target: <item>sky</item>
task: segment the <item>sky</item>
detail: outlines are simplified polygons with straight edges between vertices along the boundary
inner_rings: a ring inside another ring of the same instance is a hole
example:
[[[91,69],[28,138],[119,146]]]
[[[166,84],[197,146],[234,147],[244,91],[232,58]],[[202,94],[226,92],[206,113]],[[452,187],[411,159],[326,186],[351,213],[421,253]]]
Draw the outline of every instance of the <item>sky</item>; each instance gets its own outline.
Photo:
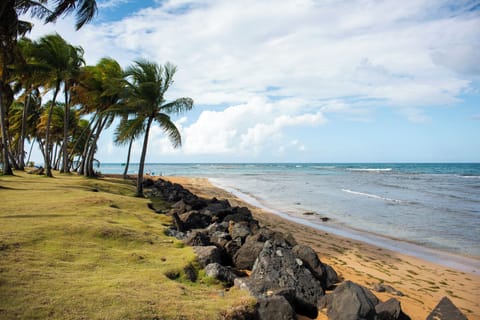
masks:
[[[142,57],[164,65],[168,60],[178,66],[174,84],[166,95],[168,100],[190,96],[194,101],[194,110],[173,118],[182,135],[182,148],[174,149],[160,128],[155,127],[151,133],[146,162],[468,162],[480,162],[480,2],[457,0],[295,0],[165,0],[161,1],[97,0],[99,11],[93,22],[75,32],[73,17],[68,16],[54,24],[36,22],[30,38],[34,39],[56,31],[69,42],[84,47],[86,63],[92,65],[107,56],[115,59],[125,68]],[[127,149],[113,145],[114,124],[101,138],[96,158],[102,162],[126,162]],[[140,140],[135,143],[132,161],[138,162],[142,144]],[[31,158],[37,162],[43,162],[37,151]]]

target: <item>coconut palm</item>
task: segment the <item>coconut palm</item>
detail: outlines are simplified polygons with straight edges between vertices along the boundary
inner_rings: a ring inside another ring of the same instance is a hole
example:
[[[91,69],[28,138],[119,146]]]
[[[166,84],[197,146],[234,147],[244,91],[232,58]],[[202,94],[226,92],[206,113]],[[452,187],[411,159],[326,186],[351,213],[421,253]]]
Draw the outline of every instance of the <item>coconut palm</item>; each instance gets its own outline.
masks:
[[[9,74],[8,66],[14,63],[15,57],[17,38],[24,35],[31,30],[32,24],[26,21],[19,20],[19,15],[30,13],[34,17],[42,19],[45,18],[45,22],[54,22],[59,16],[74,13],[76,18],[76,30],[80,29],[83,25],[93,19],[97,9],[96,0],[57,0],[53,1],[53,10],[51,11],[47,8],[50,1],[44,0],[2,0],[0,3],[0,106],[0,132],[2,139],[1,143],[3,168],[3,174],[13,174],[10,165],[12,160],[9,154],[9,149],[7,133],[7,109],[13,100],[7,97],[8,89],[8,85],[7,81]]]
[[[63,145],[66,149],[68,142],[68,122],[70,106],[70,89],[74,81],[79,74],[81,65],[84,64],[83,57],[83,49],[80,47],[76,47],[69,44],[58,34],[48,35],[43,37],[33,44],[34,48],[32,57],[48,80],[45,86],[53,90],[53,97],[46,125],[45,142],[46,149],[44,150],[45,160],[46,175],[52,177],[49,151],[50,141],[50,124],[52,113],[57,101],[58,95],[62,86],[64,90],[65,111],[64,128],[64,140]],[[63,165],[64,171],[68,171],[68,157],[67,150],[63,150],[64,161]]]
[[[193,106],[193,100],[190,98],[180,98],[168,103],[165,100],[165,93],[173,82],[173,77],[176,71],[176,67],[168,62],[163,66],[146,60],[139,60],[126,70],[128,84],[125,105],[126,109],[134,117],[127,120],[127,124],[124,128],[125,131],[132,127],[139,127],[144,136],[137,180],[137,186],[136,195],[143,198],[143,181],[144,167],[151,125],[155,122],[163,129],[170,139],[174,147],[179,147],[181,144],[181,136],[179,131],[171,119],[169,115],[178,114],[190,110]],[[124,135],[128,136],[128,132]]]
[[[75,93],[73,97],[74,101],[81,104],[87,113],[93,113],[91,136],[86,140],[90,142],[84,146],[85,147],[79,169],[79,173],[89,177],[94,176],[93,164],[97,141],[100,135],[104,129],[109,127],[121,109],[119,105],[122,92],[126,83],[123,79],[124,73],[118,62],[110,58],[103,58],[94,66],[88,66],[83,69],[79,84],[75,89]]]

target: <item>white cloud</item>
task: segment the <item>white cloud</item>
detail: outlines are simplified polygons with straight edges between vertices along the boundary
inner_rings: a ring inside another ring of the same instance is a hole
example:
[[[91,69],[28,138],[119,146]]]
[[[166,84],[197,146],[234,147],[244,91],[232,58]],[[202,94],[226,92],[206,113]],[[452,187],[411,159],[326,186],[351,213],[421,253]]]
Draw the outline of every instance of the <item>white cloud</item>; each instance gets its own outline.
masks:
[[[155,154],[253,154],[281,152],[293,147],[306,150],[300,137],[293,137],[287,128],[320,125],[325,122],[325,115],[333,114],[356,121],[372,121],[378,108],[397,108],[395,113],[415,122],[429,121],[422,108],[457,103],[461,94],[472,89],[479,74],[478,64],[480,17],[477,12],[467,12],[468,1],[456,1],[454,6],[448,0],[384,1],[365,0],[335,1],[294,0],[289,1],[265,0],[222,1],[208,0],[158,1],[158,6],[140,10],[119,21],[86,26],[78,33],[74,32],[72,17],[59,21],[56,28],[68,40],[85,48],[87,62],[92,64],[107,55],[117,59],[124,67],[142,56],[162,63],[170,61],[179,66],[175,84],[168,93],[170,97],[188,96],[194,98],[196,105],[207,108],[197,118],[180,124],[184,137],[183,151],[172,149],[160,131],[152,131]],[[53,26],[42,26],[36,29],[35,37]],[[224,110],[208,110],[210,105],[226,105]],[[100,4],[108,6],[125,0],[110,0]]]

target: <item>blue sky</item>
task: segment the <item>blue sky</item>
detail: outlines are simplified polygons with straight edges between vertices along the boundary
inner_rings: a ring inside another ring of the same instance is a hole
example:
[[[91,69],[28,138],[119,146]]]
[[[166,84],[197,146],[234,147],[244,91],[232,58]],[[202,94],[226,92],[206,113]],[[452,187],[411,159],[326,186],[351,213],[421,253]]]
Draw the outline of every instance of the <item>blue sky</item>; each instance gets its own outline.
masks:
[[[480,9],[477,1],[416,0],[412,1],[384,0],[317,1],[313,0],[280,1],[272,0],[252,1],[175,0],[155,1],[107,0],[98,2],[99,13],[94,22],[77,32],[73,30],[72,17],[67,17],[53,25],[36,24],[30,37],[35,38],[56,31],[70,42],[84,47],[87,64],[95,64],[101,57],[108,56],[117,59],[125,68],[138,58],[147,58],[162,63],[169,61],[179,66],[175,82],[169,93],[170,98],[188,96],[195,100],[194,111],[174,119],[183,134],[183,148],[174,150],[159,128],[152,131],[147,162],[480,162]],[[125,162],[126,150],[113,145],[112,129],[101,138],[97,157],[102,162]],[[140,140],[135,147],[133,161],[139,160]],[[33,159],[42,162],[38,152]]]

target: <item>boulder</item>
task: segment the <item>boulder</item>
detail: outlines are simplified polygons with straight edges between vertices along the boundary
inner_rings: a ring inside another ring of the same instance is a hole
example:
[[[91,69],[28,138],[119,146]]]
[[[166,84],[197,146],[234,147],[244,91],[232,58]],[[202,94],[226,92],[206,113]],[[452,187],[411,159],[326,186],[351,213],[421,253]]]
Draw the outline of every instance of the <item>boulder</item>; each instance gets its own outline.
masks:
[[[374,320],[376,315],[375,307],[379,302],[376,296],[366,288],[350,281],[345,281],[335,289],[328,299],[327,297],[324,302],[327,306],[327,315],[330,320],[356,320],[361,319],[370,320]]]
[[[201,230],[193,230],[187,234],[187,236],[184,241],[184,243],[190,246],[207,246],[212,244],[208,235],[205,231]]]
[[[210,236],[210,242],[214,244],[221,247],[225,247],[228,242],[232,240],[230,235],[227,233],[218,231],[213,233]]]
[[[259,297],[265,296],[269,292],[273,290],[286,289],[294,289],[293,306],[296,313],[307,316],[315,319],[318,315],[317,302],[320,296],[324,294],[321,284],[312,274],[301,260],[294,255],[291,249],[275,245],[270,241],[266,241],[254,265],[248,284],[249,290],[254,296]]]
[[[220,281],[225,282],[228,286],[232,286],[234,283],[235,278],[237,278],[237,275],[232,270],[232,269],[221,265],[218,263],[209,263],[205,268],[206,275],[210,277],[214,278]]]
[[[197,256],[197,259],[201,267],[203,268],[209,264],[212,263],[217,263],[221,264],[222,262],[222,253],[220,249],[215,246],[194,246],[193,249]]]
[[[207,228],[205,227],[209,226],[212,221],[211,217],[210,216],[199,213],[198,211],[193,210],[182,214],[179,217],[183,224],[183,226],[186,230]]]
[[[325,282],[323,284],[325,289],[331,289],[336,284],[340,281],[338,275],[334,269],[331,266],[327,264],[323,264],[323,265],[325,272],[325,276],[324,280]]]
[[[257,310],[259,320],[296,320],[296,315],[292,307],[285,297],[280,295],[276,295],[270,297],[262,298],[258,299]]]
[[[224,249],[227,256],[231,263],[236,266],[234,262],[233,261],[235,256],[239,249],[240,249],[241,245],[237,240],[230,240],[225,244]],[[242,269],[246,269],[248,268],[244,268],[237,266],[237,268]],[[244,266],[244,264],[239,264],[242,266]],[[247,270],[251,270],[251,267],[250,269]],[[252,265],[253,267],[253,262]]]
[[[174,237],[180,240],[184,240],[186,238],[186,234],[177,230],[173,227],[170,227],[165,230],[165,234],[168,236]]]
[[[467,318],[453,303],[448,297],[443,297],[433,311],[428,315],[427,320],[467,320]]]
[[[394,298],[388,300],[380,303],[375,306],[375,308],[377,315],[377,320],[404,320],[411,319],[402,312],[400,301]]]
[[[228,230],[230,235],[232,239],[239,239],[242,244],[245,242],[246,237],[252,234],[252,232],[249,227],[248,222],[236,222],[230,221],[230,224]]]
[[[322,264],[315,251],[310,247],[303,245],[297,245],[292,248],[292,252],[294,253],[296,257],[300,258],[305,264],[316,278],[324,283],[325,272]]]
[[[256,236],[248,237],[246,241],[235,253],[232,260],[234,265],[238,268],[241,269],[251,270],[258,256],[262,250],[264,246],[264,242],[259,241],[263,237],[260,235],[254,235]]]
[[[228,215],[223,218],[223,221],[229,222],[230,221],[238,222],[243,221],[252,221],[253,217],[251,212],[248,208],[244,207],[235,207],[233,208],[232,209],[232,213]]]

